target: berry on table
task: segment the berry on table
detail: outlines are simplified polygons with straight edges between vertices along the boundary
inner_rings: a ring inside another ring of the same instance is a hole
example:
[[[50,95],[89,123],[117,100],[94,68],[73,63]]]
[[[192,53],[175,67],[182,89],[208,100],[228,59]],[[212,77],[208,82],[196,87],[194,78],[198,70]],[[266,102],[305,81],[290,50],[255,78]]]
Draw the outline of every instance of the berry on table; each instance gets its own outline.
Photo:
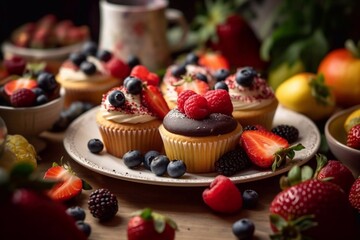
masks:
[[[146,169],[151,170],[150,167],[150,165],[152,161],[156,156],[160,155],[161,154],[157,151],[155,150],[151,150],[147,152],[146,152],[144,156],[144,160],[143,164]]]
[[[296,141],[299,137],[299,131],[296,127],[291,125],[281,124],[271,129],[271,132],[275,133],[275,134],[280,136],[284,138],[290,143],[292,143]]]
[[[142,163],[144,162],[144,157],[142,153],[138,150],[130,150],[124,154],[122,158],[124,162],[125,165],[129,168],[133,168],[138,166]]]
[[[349,201],[352,207],[356,209],[360,214],[360,177],[358,177],[352,185],[350,189],[349,196]]]
[[[167,173],[170,177],[177,178],[181,177],[182,176],[186,173],[186,164],[181,160],[171,160],[167,166]]]
[[[231,176],[247,168],[251,165],[251,162],[244,150],[242,148],[238,148],[230,151],[221,156],[215,163],[215,169],[217,173],[226,176]]]
[[[78,229],[79,229],[88,237],[90,236],[91,232],[91,226],[87,223],[81,220],[77,221],[75,223]]]
[[[239,240],[243,240],[252,239],[253,235],[254,235],[255,227],[254,223],[249,219],[245,218],[244,218],[237,221],[232,225],[232,229],[233,233]]]
[[[166,173],[167,169],[167,167],[170,161],[168,157],[164,155],[158,155],[151,161],[150,166],[151,171],[157,176],[162,176]]]
[[[259,197],[258,193],[254,190],[250,189],[246,189],[248,190],[243,191],[242,198],[243,196],[243,202],[244,208],[251,209],[256,207],[258,203]]]
[[[66,209],[66,213],[71,216],[74,220],[79,221],[83,221],[85,219],[86,215],[85,210],[82,208],[78,206],[73,206],[71,207],[70,207]]]
[[[87,145],[90,152],[95,153],[95,154],[99,153],[103,150],[104,146],[103,142],[99,139],[95,138],[89,140]]]
[[[97,218],[101,221],[105,221],[109,220],[115,216],[118,211],[118,202],[116,196],[110,192],[110,190],[103,188],[94,191],[90,194],[88,202],[88,205],[90,212],[93,216],[93,217]]]

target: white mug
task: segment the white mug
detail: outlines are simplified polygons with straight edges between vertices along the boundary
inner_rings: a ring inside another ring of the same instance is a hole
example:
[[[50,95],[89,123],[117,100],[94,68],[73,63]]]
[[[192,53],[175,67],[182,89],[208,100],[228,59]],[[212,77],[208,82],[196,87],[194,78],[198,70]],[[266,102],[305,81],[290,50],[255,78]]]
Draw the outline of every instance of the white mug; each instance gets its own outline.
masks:
[[[100,0],[100,27],[99,46],[112,52],[121,59],[126,60],[130,56],[135,56],[139,58],[142,64],[149,68],[149,70],[154,71],[164,68],[170,64],[171,60],[171,53],[179,49],[184,45],[188,32],[188,25],[182,13],[177,10],[168,8],[168,0]],[[179,25],[182,30],[182,34],[178,42],[171,47],[167,35],[168,24],[171,22]]]

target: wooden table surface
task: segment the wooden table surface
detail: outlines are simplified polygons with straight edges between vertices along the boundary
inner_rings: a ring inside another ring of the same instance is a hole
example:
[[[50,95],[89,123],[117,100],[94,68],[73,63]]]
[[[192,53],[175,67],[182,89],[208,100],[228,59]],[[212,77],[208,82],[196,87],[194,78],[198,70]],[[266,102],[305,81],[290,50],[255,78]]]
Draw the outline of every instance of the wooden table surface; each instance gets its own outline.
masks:
[[[218,214],[211,211],[205,204],[202,199],[202,192],[207,187],[177,187],[161,186],[137,183],[111,178],[92,171],[80,165],[70,158],[63,146],[63,133],[46,133],[41,136],[47,143],[46,148],[39,153],[40,158],[38,166],[39,172],[44,172],[50,167],[53,162],[59,162],[62,157],[64,162],[69,162],[71,166],[78,176],[87,181],[94,189],[103,188],[107,188],[117,196],[119,206],[119,210],[116,216],[110,221],[105,223],[101,223],[90,214],[87,205],[88,196],[92,190],[83,191],[82,194],[75,199],[74,203],[84,208],[87,214],[85,221],[89,223],[93,229],[89,239],[94,240],[110,240],[127,239],[126,233],[127,225],[132,212],[148,207],[152,208],[153,210],[171,217],[178,225],[179,230],[176,233],[176,240],[186,240],[237,239],[232,232],[232,224],[236,221],[242,218],[249,218],[255,223],[255,234],[254,239],[269,239],[270,230],[268,208],[270,203],[276,194],[280,191],[279,184],[279,176],[257,181],[240,184],[237,185],[240,190],[253,189],[257,191],[259,195],[259,204],[255,209],[251,210],[242,209],[239,213],[231,215]]]

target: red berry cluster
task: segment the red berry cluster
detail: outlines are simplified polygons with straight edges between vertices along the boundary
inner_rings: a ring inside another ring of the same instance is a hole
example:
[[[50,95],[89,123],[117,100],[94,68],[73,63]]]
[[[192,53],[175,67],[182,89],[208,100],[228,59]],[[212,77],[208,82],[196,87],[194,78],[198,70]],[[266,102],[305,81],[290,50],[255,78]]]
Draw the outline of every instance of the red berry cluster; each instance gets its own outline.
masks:
[[[226,90],[221,89],[217,89],[208,91],[203,95],[198,94],[192,90],[186,90],[181,93],[178,97],[177,104],[178,110],[186,115],[190,118],[200,120],[206,118],[209,114],[214,113],[220,113],[232,116],[233,106],[229,94]]]
[[[133,76],[138,78],[149,85],[158,86],[160,81],[160,79],[158,75],[157,74],[150,71],[144,66],[142,65],[137,65],[133,67],[131,71],[130,76]]]

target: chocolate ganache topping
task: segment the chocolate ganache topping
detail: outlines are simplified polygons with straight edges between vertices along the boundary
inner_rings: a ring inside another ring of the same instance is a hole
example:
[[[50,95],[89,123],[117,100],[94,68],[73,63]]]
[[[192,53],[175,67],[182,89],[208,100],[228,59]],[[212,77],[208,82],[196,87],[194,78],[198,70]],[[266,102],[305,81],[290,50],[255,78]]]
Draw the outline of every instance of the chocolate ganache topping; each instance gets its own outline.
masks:
[[[163,125],[165,129],[172,133],[177,134],[188,136],[208,136],[215,135],[224,134],[228,133],[232,131],[237,128],[238,122],[232,117],[224,114],[218,113],[214,113],[210,114],[207,118],[201,120],[197,120],[189,118],[184,114],[179,111],[175,108],[168,113],[163,120]]]

